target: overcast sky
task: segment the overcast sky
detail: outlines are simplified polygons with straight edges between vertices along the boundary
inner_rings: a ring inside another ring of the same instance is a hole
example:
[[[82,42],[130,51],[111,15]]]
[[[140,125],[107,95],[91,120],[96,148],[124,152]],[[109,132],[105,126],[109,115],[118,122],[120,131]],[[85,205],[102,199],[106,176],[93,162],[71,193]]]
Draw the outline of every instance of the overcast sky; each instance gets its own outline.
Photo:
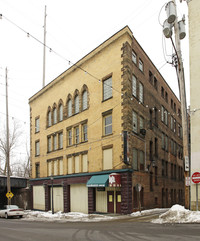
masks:
[[[176,95],[179,95],[176,75],[175,70],[171,65],[166,64],[166,60],[171,61],[172,46],[169,39],[163,39],[162,34],[162,27],[159,22],[162,24],[166,18],[165,10],[162,6],[169,1],[163,0],[103,0],[99,1],[95,0],[47,0],[0,0],[0,14],[4,15],[0,22],[0,124],[5,119],[5,67],[8,68],[9,100],[9,115],[21,121],[28,131],[29,125],[29,112],[28,99],[42,88],[43,52],[43,45],[31,37],[27,37],[27,32],[43,43],[44,10],[47,5],[47,39],[46,43],[50,48],[58,54],[51,52],[47,49],[46,58],[46,85],[69,67],[68,60],[74,63],[80,59],[108,38],[125,26],[128,25],[132,31],[134,36],[137,40],[163,76]],[[189,97],[189,65],[188,34],[187,38],[181,41],[186,80],[187,97]],[[179,0],[176,0],[178,7],[178,16],[180,20],[185,13],[186,17],[186,28],[188,28],[188,22],[187,5],[185,1],[181,4]]]

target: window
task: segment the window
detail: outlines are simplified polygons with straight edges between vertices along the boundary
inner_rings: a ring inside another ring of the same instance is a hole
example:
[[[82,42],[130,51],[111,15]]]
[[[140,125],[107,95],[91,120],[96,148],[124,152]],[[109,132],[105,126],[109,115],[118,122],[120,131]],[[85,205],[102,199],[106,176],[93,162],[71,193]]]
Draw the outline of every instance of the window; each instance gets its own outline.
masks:
[[[176,103],[174,103],[174,111],[176,114]]]
[[[35,131],[36,133],[40,131],[40,124],[39,120],[41,119],[37,118],[35,120]]]
[[[133,148],[133,168],[134,170],[138,170],[138,152],[136,148]]]
[[[56,175],[54,176],[58,175],[58,162],[59,161],[55,160],[53,162],[53,175]]]
[[[111,148],[107,148],[109,149],[104,149],[103,152],[103,169],[105,170],[112,169],[113,167],[113,163],[112,165],[113,161],[113,149]]]
[[[155,76],[154,79],[154,87],[157,91],[157,84],[158,86],[157,82],[158,82]]]
[[[36,178],[39,178],[40,176],[40,165],[41,164],[37,163],[35,165],[35,174]]]
[[[68,139],[67,143],[69,147],[70,146],[72,145],[72,129],[69,129],[67,132],[67,141]]]
[[[165,149],[165,135],[166,134],[162,133],[162,149]]]
[[[132,59],[133,63],[135,63],[136,65],[137,61],[137,56],[135,52],[133,50],[132,53]]]
[[[57,122],[57,109],[55,107],[53,110],[53,124],[56,124]]]
[[[150,141],[149,144],[149,157],[150,161],[153,161],[153,141]]]
[[[173,110],[173,100],[171,98],[171,107]]]
[[[138,132],[137,129],[138,129],[137,122],[137,114],[134,110],[132,113],[132,115],[133,121],[132,119],[133,123],[133,130],[136,134]]]
[[[143,91],[144,87],[143,89],[143,84],[141,83],[139,83],[139,100],[142,104],[143,102],[143,95],[144,89]]]
[[[168,104],[168,94],[169,93],[165,92],[165,100]]]
[[[63,119],[63,105],[61,103],[59,106],[59,121],[62,121]]]
[[[80,171],[80,163],[79,156],[78,155],[74,157],[74,162],[75,168],[74,166],[75,173],[79,173]]]
[[[51,152],[52,150],[52,146],[51,137],[50,135],[47,139],[47,148],[48,152]]]
[[[87,141],[88,140],[87,133],[87,124],[84,124],[82,127],[82,139],[83,141]]]
[[[155,138],[155,157],[158,157],[158,140],[159,139]]]
[[[165,165],[165,169],[166,177],[168,177],[168,162],[166,160]]]
[[[141,151],[139,153],[140,157],[139,155],[140,161],[140,170],[144,170],[144,153],[145,152]]]
[[[47,163],[47,167],[48,171],[47,169],[48,173],[48,176],[52,176],[53,173],[52,172],[53,168],[52,170],[52,163],[53,162],[49,161]]]
[[[132,79],[132,95],[135,97],[137,97],[137,80],[135,76],[133,74]]]
[[[79,97],[80,96],[76,95],[74,100],[75,104],[75,114],[79,113]]]
[[[165,107],[161,106],[161,121],[164,122],[164,108]]]
[[[153,191],[153,174],[154,173],[150,172],[150,191]]]
[[[49,111],[48,114],[48,126],[49,128],[52,124],[51,117],[51,111]]]
[[[144,68],[143,63],[141,59],[139,59],[139,68],[143,73]]]
[[[141,115],[140,117],[140,130],[143,129],[144,129],[144,119]]]
[[[112,97],[112,77],[109,78],[103,81],[103,100],[106,100]]]
[[[154,118],[155,122],[154,120],[156,126],[158,126],[158,110],[155,106],[154,111],[154,116],[155,120]]]
[[[83,154],[85,155],[82,155],[82,171],[84,172],[88,172],[88,161],[87,154]]]
[[[159,167],[155,166],[155,185],[158,185],[158,168]]]
[[[164,112],[164,122],[167,126],[168,124],[168,113],[166,109]]]
[[[153,79],[153,75],[151,71],[149,71],[149,81],[152,85]]]
[[[63,147],[63,133],[62,132],[58,134],[59,145],[59,149],[62,149]]]
[[[35,143],[35,156],[39,156],[40,154],[40,143],[41,142],[37,141]]]
[[[161,87],[161,95],[164,99],[164,89],[165,88]]]
[[[84,91],[82,95],[82,108],[83,110],[87,109],[87,91]]]
[[[57,148],[57,136],[55,134],[53,137],[53,150],[55,151]]]
[[[165,176],[165,162],[166,161],[162,160],[162,176]]]
[[[112,134],[112,114],[108,114],[110,115],[104,116],[104,133],[102,134],[107,135]]]
[[[67,105],[68,109],[68,117],[72,116],[72,103],[71,99],[69,100],[68,101]]]
[[[168,137],[169,136],[165,135],[165,151],[168,151]]]
[[[74,131],[75,129],[75,144],[79,144],[79,127],[75,127]]]

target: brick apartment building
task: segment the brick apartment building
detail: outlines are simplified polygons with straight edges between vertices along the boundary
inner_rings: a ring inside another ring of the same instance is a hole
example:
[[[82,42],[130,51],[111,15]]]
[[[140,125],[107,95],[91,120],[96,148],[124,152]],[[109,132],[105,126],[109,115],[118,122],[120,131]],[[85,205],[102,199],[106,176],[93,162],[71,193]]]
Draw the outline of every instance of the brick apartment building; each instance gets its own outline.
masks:
[[[184,204],[184,191],[182,133],[181,122],[180,102],[134,37],[127,25],[67,70],[30,98],[31,157],[32,173],[31,185],[33,197],[33,208],[41,210],[51,210],[53,196],[54,211],[60,210],[64,212],[77,211],[86,213],[103,212],[128,214],[140,208],[144,209],[159,207],[169,207],[175,203]]]

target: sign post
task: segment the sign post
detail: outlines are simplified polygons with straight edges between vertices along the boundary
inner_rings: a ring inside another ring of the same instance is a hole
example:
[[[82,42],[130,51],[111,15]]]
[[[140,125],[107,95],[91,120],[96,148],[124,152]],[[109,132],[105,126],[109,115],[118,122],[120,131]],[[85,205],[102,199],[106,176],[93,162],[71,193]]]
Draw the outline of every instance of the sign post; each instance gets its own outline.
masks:
[[[196,211],[198,211],[198,183],[200,183],[200,172],[196,172],[192,174],[192,181],[195,185],[196,183]]]

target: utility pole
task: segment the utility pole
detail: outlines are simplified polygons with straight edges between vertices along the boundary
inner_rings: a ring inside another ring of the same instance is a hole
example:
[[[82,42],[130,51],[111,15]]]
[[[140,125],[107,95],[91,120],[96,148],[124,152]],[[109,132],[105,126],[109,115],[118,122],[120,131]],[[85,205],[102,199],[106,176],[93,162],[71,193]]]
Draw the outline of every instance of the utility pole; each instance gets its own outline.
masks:
[[[6,127],[7,135],[6,133],[7,138],[6,143],[6,155],[7,171],[7,192],[8,194],[11,190],[10,183],[10,154],[9,137],[9,124],[8,107],[8,90],[7,73],[7,69],[6,67],[5,73],[5,77],[6,85],[5,83],[6,89]],[[8,205],[12,204],[11,203],[11,201],[8,197]]]
[[[183,139],[183,152],[185,164],[184,176],[185,178],[190,176],[189,169],[190,169],[190,165],[189,158],[190,160],[189,149],[189,131],[188,127],[187,108],[186,96],[185,87],[184,70],[183,66],[181,50],[181,47],[179,35],[179,27],[177,17],[176,18],[174,22],[175,41],[176,47],[176,52],[178,59],[178,63],[176,67],[177,68],[177,72],[179,83],[180,98],[181,104],[182,121]],[[189,209],[190,207],[190,193],[189,186],[185,186],[185,207]],[[175,11],[176,17],[177,15],[176,2],[177,1],[173,0],[175,7]]]
[[[45,85],[45,75],[46,61],[46,16],[47,18],[46,9],[46,4],[45,6],[44,21],[44,36],[43,51],[43,83],[42,87],[46,86]]]

